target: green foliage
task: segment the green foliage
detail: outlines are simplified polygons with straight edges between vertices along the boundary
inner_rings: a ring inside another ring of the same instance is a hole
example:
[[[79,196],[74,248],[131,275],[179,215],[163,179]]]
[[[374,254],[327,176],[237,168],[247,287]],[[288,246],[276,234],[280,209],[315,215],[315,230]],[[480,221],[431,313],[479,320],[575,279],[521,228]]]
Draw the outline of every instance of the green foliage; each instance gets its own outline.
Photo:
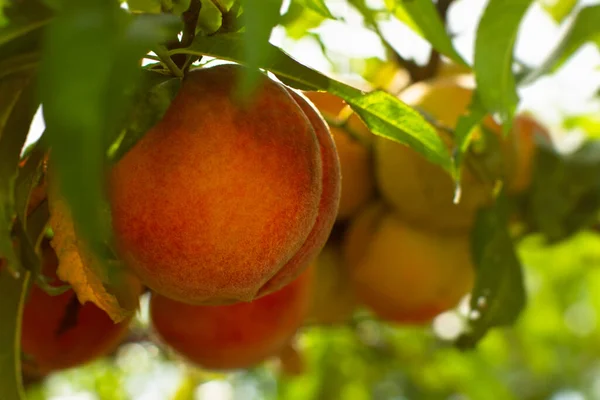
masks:
[[[476,278],[475,286],[471,294],[469,318],[469,331],[458,339],[459,347],[468,348],[473,346],[492,328],[498,326],[505,326],[513,324],[525,306],[525,291],[520,262],[516,254],[513,241],[509,232],[508,225],[510,218],[510,208],[506,197],[502,195],[496,201],[495,205],[491,208],[480,210],[475,226],[471,234],[473,258],[476,269]]]
[[[105,153],[112,139],[119,130],[124,111],[128,108],[131,101],[130,88],[134,87],[141,71],[138,66],[139,59],[152,47],[172,36],[180,29],[175,17],[143,15],[132,17],[128,15],[115,4],[103,1],[78,2],[74,1],[55,17],[47,31],[43,51],[40,86],[49,145],[52,149],[51,168],[84,238],[95,253],[101,254],[102,244],[109,240],[109,227],[102,215],[104,196],[102,183],[105,161]],[[87,24],[79,23],[82,19],[96,22]]]
[[[328,18],[306,7],[298,1],[292,1],[286,13],[281,16],[280,20],[280,24],[285,27],[287,35],[294,39],[299,39],[308,34],[309,30],[313,29],[319,26],[320,24]]]
[[[420,114],[388,93],[380,91],[364,94],[358,90],[342,83],[328,78],[320,73],[301,64],[276,47],[270,45],[271,57],[260,66],[274,73],[287,84],[303,90],[326,90],[344,99],[365,122],[372,132],[409,145],[429,160],[438,164],[449,170],[450,166],[450,159],[446,149],[431,125],[427,123]],[[233,61],[243,60],[243,39],[240,34],[227,34],[212,38],[197,37],[189,48],[172,50],[171,54],[186,54],[207,55]]]
[[[197,26],[203,33],[207,34],[211,34],[216,32],[222,25],[222,16],[221,12],[217,6],[210,0],[201,0],[201,6],[198,18],[198,22]]]
[[[474,67],[478,90],[482,102],[486,109],[500,118],[504,125],[505,133],[509,130],[518,99],[513,71],[513,58],[514,46],[521,20],[533,0],[491,0],[488,4],[480,21],[478,27],[475,46]]]
[[[336,19],[331,13],[326,4],[324,0],[295,0],[291,3],[294,3],[311,10],[325,18]]]
[[[462,65],[467,65],[454,48],[443,23],[439,16],[434,4],[428,0],[414,0],[410,1],[394,0],[386,0],[386,5],[394,14],[399,20],[403,22],[418,34],[424,38],[437,50],[455,62]]]
[[[134,97],[133,106],[130,114],[127,119],[128,123],[125,128],[111,148],[110,157],[113,162],[117,161],[153,126],[161,119],[168,108],[172,100],[177,93],[181,83],[180,79],[157,73],[150,70],[144,70],[144,74]]]
[[[0,387],[7,400],[20,399],[19,348],[19,320],[28,278],[52,292],[40,276],[36,248],[47,227],[48,205],[45,201],[28,216],[26,209],[31,190],[40,177],[41,163],[48,148],[52,149],[52,170],[74,215],[79,232],[99,255],[110,238],[110,222],[104,217],[105,195],[102,183],[105,169],[128,151],[164,115],[188,70],[213,58],[246,64],[248,73],[238,82],[241,95],[249,96],[256,87],[258,74],[268,71],[296,89],[327,91],[342,98],[374,133],[409,146],[456,177],[465,160],[473,131],[488,113],[498,116],[508,131],[518,103],[517,89],[561,68],[581,46],[591,41],[599,48],[600,5],[579,8],[577,0],[539,1],[557,23],[579,9],[561,41],[539,67],[516,78],[514,71],[514,46],[523,18],[533,0],[490,0],[477,27],[473,65],[477,87],[471,104],[454,129],[454,147],[451,157],[429,120],[399,100],[388,86],[365,93],[306,65],[269,41],[274,28],[281,25],[292,39],[314,38],[331,64],[337,57],[312,30],[332,19],[345,23],[330,12],[331,2],[324,0],[292,0],[282,16],[283,1],[185,0],[130,0],[125,11],[117,1],[93,0],[0,2],[0,255],[8,261],[0,271]],[[598,264],[598,236],[589,232],[597,229],[600,206],[600,148],[596,140],[588,140],[570,155],[538,142],[532,186],[525,192],[509,198],[502,194],[490,208],[481,211],[472,234],[472,251],[478,274],[469,307],[478,318],[458,318],[467,325],[458,340],[439,341],[429,330],[390,326],[369,316],[337,329],[308,328],[300,337],[307,354],[310,372],[299,378],[283,377],[266,367],[228,377],[235,389],[251,387],[264,398],[296,399],[447,398],[460,395],[476,399],[549,398],[558,388],[590,386],[579,370],[600,355],[600,346],[592,339],[600,330],[576,314],[600,309],[600,275],[585,266]],[[374,81],[382,69],[422,68],[416,76],[426,80],[435,74],[435,63],[424,66],[402,57],[384,38],[379,26],[390,15],[427,40],[435,50],[457,64],[468,66],[456,49],[439,10],[444,1],[416,0],[385,0],[386,9],[378,10],[369,1],[348,0],[345,4],[363,16],[363,25],[380,37],[386,56],[363,60],[363,78]],[[107,399],[126,399],[123,370],[97,364],[87,370],[69,372],[71,378]],[[41,102],[47,131],[29,153],[29,162],[20,169],[18,165],[33,116]],[[581,128],[591,137],[599,135],[597,114],[589,113],[563,119],[563,126]],[[181,383],[180,397],[189,397],[200,379],[195,375]],[[525,238],[520,244],[508,222],[517,215]],[[449,341],[463,348],[477,347],[477,351],[459,352]],[[143,58],[155,61],[142,67]]]
[[[159,13],[161,12],[161,0],[128,0],[127,4],[129,8],[132,12]]]
[[[25,75],[13,75],[0,80],[0,140],[0,255],[8,259],[8,268],[15,273],[19,273],[22,269],[21,263],[15,252],[11,238],[13,221],[16,214],[14,193],[15,183],[17,175],[20,150],[25,144],[30,122],[39,104],[35,96],[36,87],[31,76]]]
[[[583,229],[590,228],[596,224],[598,212],[600,208],[600,182],[596,179],[600,173],[600,143],[597,139],[585,143],[576,151],[570,154],[561,154],[546,145],[540,145],[540,151],[536,161],[535,175],[531,192],[528,198],[527,207],[527,214],[530,225],[543,234],[551,242],[563,240]]]
[[[3,399],[10,400],[19,400],[23,398],[23,392],[21,374],[21,359],[20,348],[21,316],[30,276],[27,272],[22,274],[21,278],[16,279],[8,274],[6,269],[0,268],[0,293],[2,293],[2,301],[0,301],[0,320],[2,320],[3,327],[0,331],[0,386],[2,390]]]
[[[600,34],[597,27],[600,16],[600,5],[594,5],[583,8],[579,11],[571,24],[569,29],[555,49],[542,64],[541,66],[523,78],[521,84],[529,83],[548,73],[556,72],[580,47],[589,41],[593,43],[600,49]]]
[[[558,23],[562,22],[572,11],[577,4],[577,0],[538,0],[538,2],[550,16]]]
[[[243,77],[239,85],[239,90],[243,96],[248,96],[256,89],[258,82],[258,68],[268,62],[272,55],[273,50],[269,42],[269,38],[273,29],[277,24],[280,17],[280,10],[282,6],[282,0],[264,0],[259,6],[254,2],[250,0],[241,0],[243,10],[242,17],[244,28],[242,35],[244,41],[242,48],[241,46],[243,59],[249,68],[247,73]]]

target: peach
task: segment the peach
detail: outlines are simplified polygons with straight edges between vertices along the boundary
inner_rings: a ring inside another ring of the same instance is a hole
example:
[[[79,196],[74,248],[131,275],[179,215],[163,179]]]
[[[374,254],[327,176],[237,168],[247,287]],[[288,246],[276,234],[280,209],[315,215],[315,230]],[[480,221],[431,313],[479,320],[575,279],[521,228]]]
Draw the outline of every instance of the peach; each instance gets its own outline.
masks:
[[[382,205],[375,203],[358,216],[349,228],[344,244],[345,257],[351,268],[352,283],[359,302],[369,308],[382,319],[403,324],[423,324],[429,322],[437,315],[454,307],[473,287],[475,273],[471,257],[469,235],[445,235],[416,228],[406,223],[396,214]]]
[[[328,242],[314,262],[315,273],[316,277],[313,292],[313,298],[310,311],[306,321],[310,324],[321,325],[330,325],[343,324],[349,321],[357,307],[357,303],[350,277],[350,269],[343,256],[341,246],[336,242]]]
[[[541,140],[551,144],[551,137],[548,129],[544,126],[531,115],[526,113],[518,114],[514,119],[512,131],[508,138],[509,143],[512,145],[512,162],[510,163],[511,173],[507,179],[508,191],[513,194],[521,193],[529,187],[532,179],[536,149],[536,140]]]
[[[347,125],[359,138],[352,137],[349,133],[338,127],[330,126],[336,145],[340,161],[342,181],[341,194],[337,220],[347,220],[355,214],[375,196],[375,182],[372,167],[372,160],[370,146],[373,136],[366,126],[354,112],[348,119]],[[342,99],[330,93],[324,92],[305,92],[305,94],[323,115],[335,119],[347,106]]]
[[[284,86],[263,76],[258,90],[247,102],[236,99],[236,81],[243,67],[229,64],[193,70],[184,78],[181,89],[164,116],[114,167],[109,176],[110,203],[118,253],[128,266],[155,292],[175,300],[191,304],[225,304],[240,301],[250,301],[286,284],[308,266],[312,248],[321,248],[328,233],[328,214],[337,212],[335,185],[324,188],[324,178],[336,184],[335,160],[332,153],[324,154],[321,150],[328,147],[326,133],[319,134],[302,107]],[[324,159],[330,161],[323,172]]]
[[[130,318],[116,325],[107,314],[91,302],[80,304],[75,293],[71,289],[57,296],[50,296],[37,286],[33,286],[24,307],[22,324],[21,341],[22,351],[25,355],[23,359],[23,369],[33,375],[44,375],[50,372],[79,366],[106,355],[115,350],[128,332]],[[64,285],[55,276],[58,260],[48,241],[43,241],[42,245],[43,251],[43,273],[54,280],[50,285],[57,286]]]
[[[374,149],[375,155],[375,172],[378,187],[384,199],[392,205],[403,218],[414,225],[444,232],[467,232],[472,228],[477,210],[493,200],[492,185],[486,182],[469,168],[468,164],[464,164],[461,173],[461,195],[459,203],[455,203],[455,183],[450,175],[439,166],[430,162],[409,147],[383,137],[376,137]],[[456,127],[459,117],[466,112],[473,93],[472,78],[463,75],[446,78],[439,78],[429,82],[418,82],[401,93],[400,99],[432,117],[440,124],[452,129]],[[454,139],[450,133],[439,129],[438,134],[448,147],[448,152],[452,151]],[[488,117],[485,122],[489,129],[499,132],[501,128]]]
[[[283,351],[303,322],[309,308],[313,278],[313,269],[309,268],[293,281],[279,290],[250,302],[243,302],[227,305],[214,306],[192,305],[175,301],[153,292],[150,302],[150,315],[153,328],[162,341],[188,361],[208,369],[221,370],[248,368],[279,354]]]
[[[336,220],[336,214],[340,201],[341,180],[340,171],[340,162],[334,141],[326,123],[310,101],[300,93],[289,90],[291,95],[307,116],[314,129],[319,142],[322,166],[322,191],[318,214],[314,226],[304,244],[286,265],[262,288],[260,293],[267,293],[281,287],[292,280],[303,270],[303,266],[310,264],[316,257],[324,246]]]

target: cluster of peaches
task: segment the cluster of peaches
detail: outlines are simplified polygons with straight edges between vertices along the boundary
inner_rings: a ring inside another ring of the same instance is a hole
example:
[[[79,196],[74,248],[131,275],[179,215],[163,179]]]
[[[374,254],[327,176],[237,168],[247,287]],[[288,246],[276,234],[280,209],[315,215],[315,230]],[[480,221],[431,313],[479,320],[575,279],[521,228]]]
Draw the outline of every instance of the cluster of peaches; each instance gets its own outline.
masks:
[[[467,166],[462,169],[460,202],[455,202],[455,185],[450,175],[408,147],[372,134],[342,100],[326,92],[297,92],[265,76],[256,94],[247,102],[236,98],[235,86],[242,67],[230,64],[191,70],[166,114],[108,173],[107,184],[117,255],[150,291],[150,315],[153,337],[184,359],[203,368],[224,370],[247,368],[289,351],[292,339],[303,326],[347,323],[358,309],[368,310],[377,317],[396,324],[425,324],[456,305],[473,288],[474,272],[469,239],[477,211],[493,201],[493,182],[501,182],[515,195],[529,187],[537,134],[547,139],[547,131],[527,115],[517,116],[512,132],[503,138],[500,127],[489,117],[476,134],[475,144],[489,137],[484,131],[498,134],[500,161],[491,162],[494,177],[482,176]],[[39,375],[79,365],[114,351],[127,333],[132,318],[117,323],[91,302],[80,304],[73,290],[54,297],[33,286],[25,306],[21,341],[25,371]],[[452,151],[452,132],[469,103],[473,92],[471,76],[448,76],[412,85],[401,93],[400,98],[436,121],[439,135]],[[42,242],[43,272],[52,278],[59,262],[50,240]],[[489,155],[473,150],[468,157],[490,159]]]

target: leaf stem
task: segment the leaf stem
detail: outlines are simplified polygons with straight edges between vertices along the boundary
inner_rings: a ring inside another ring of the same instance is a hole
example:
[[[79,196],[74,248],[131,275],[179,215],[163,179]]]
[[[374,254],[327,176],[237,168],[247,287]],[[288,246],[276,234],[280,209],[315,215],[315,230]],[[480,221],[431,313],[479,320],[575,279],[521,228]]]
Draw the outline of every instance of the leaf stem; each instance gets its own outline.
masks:
[[[154,48],[153,51],[165,65],[173,74],[175,76],[181,78],[184,76],[183,72],[175,63],[171,58],[167,49],[167,48],[161,45]]]

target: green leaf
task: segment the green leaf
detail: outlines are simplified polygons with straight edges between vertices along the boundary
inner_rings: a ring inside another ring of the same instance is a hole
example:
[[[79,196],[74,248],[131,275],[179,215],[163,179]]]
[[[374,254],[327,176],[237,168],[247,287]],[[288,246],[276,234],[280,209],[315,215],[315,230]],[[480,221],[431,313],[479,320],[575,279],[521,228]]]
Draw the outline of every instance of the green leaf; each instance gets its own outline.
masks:
[[[589,114],[587,115],[578,115],[566,117],[563,121],[562,124],[565,129],[573,129],[577,128],[581,129],[586,132],[587,135],[596,139],[600,138],[600,115],[596,114]]]
[[[201,0],[201,5],[199,14],[198,18],[198,22],[197,26],[206,34],[211,34],[217,31],[221,27],[222,23],[222,15],[219,9],[212,0]]]
[[[245,29],[242,35],[244,39],[243,54],[243,63],[249,67],[244,74],[238,87],[242,97],[249,96],[256,87],[258,83],[259,73],[258,68],[272,57],[272,47],[269,42],[270,35],[273,29],[278,23],[283,0],[264,0],[259,4],[251,0],[241,0],[243,10],[242,19]]]
[[[336,19],[331,13],[326,4],[324,0],[292,0],[292,4],[296,3],[304,8],[311,10],[316,13],[325,18],[332,19]]]
[[[33,188],[37,186],[43,175],[43,164],[46,154],[47,149],[45,147],[43,138],[35,144],[33,149],[28,153],[25,165],[19,168],[15,183],[14,195],[16,214],[19,220],[26,225],[28,217],[27,212],[30,196]]]
[[[535,159],[532,187],[527,199],[527,209],[522,213],[527,217],[530,229],[542,233],[549,242],[557,242],[568,238],[579,231],[595,224],[600,207],[600,183],[597,178],[600,174],[600,141],[593,140],[585,143],[577,151],[567,154],[560,154],[547,143],[538,143],[537,155]]]
[[[286,30],[287,35],[292,38],[297,40],[307,35],[309,30],[316,28],[321,25],[322,22],[326,20],[326,18],[310,9],[302,6],[299,2],[292,2],[286,12],[281,18],[279,22]]]
[[[127,0],[127,4],[130,11],[135,12],[152,13],[157,14],[161,12],[161,0]]]
[[[65,0],[65,6],[52,22],[46,31],[41,68],[41,89],[48,142],[52,149],[51,164],[61,191],[71,211],[78,230],[93,252],[102,257],[103,244],[109,239],[109,224],[102,212],[106,205],[103,185],[106,151],[120,130],[126,116],[141,73],[140,59],[153,47],[180,30],[180,23],[175,16],[149,14],[134,16],[128,14],[115,3],[102,0],[92,0],[83,2],[76,0]]]
[[[173,14],[178,16],[184,13],[190,6],[190,4],[191,0],[173,0],[172,3],[172,8],[168,11]]]
[[[560,68],[581,46],[590,41],[600,48],[600,30],[598,26],[600,19],[600,5],[586,7],[580,10],[574,19],[569,28],[555,49],[541,65],[541,66],[523,78],[518,85],[523,85],[532,82],[545,74],[554,72]]]
[[[163,117],[171,102],[177,93],[182,81],[179,79],[149,71],[145,71],[144,75],[134,99],[134,105],[128,118],[128,124],[111,150],[110,158],[114,162],[118,161],[127,151],[131,149],[142,136]]]
[[[538,2],[545,11],[553,18],[555,22],[560,23],[568,16],[577,4],[577,0],[538,0]]]
[[[372,132],[376,134],[406,145],[423,155],[430,161],[441,166],[447,171],[451,171],[450,155],[435,130],[417,111],[403,103],[389,93],[379,90],[364,94],[347,91],[344,87],[340,87],[336,84],[331,86],[329,91],[343,98],[367,125]]]
[[[26,52],[28,53],[19,54],[5,60],[0,61],[0,79],[2,79],[9,75],[22,72],[26,72],[31,70],[37,67],[39,60],[40,56],[38,52]]]
[[[286,84],[304,90],[321,90],[328,91],[344,99],[363,120],[374,134],[380,135],[410,146],[420,153],[427,159],[450,171],[451,167],[450,157],[446,148],[434,129],[419,113],[390,94],[380,91],[365,94],[359,90],[329,78],[314,70],[299,63],[277,47],[270,45],[271,57],[259,66],[268,70],[286,80]],[[189,48],[172,50],[170,54],[182,54],[205,55],[238,62],[243,62],[242,49],[244,42],[240,34],[228,34],[211,37],[197,37]]]
[[[38,105],[36,97],[36,87],[31,81],[31,76],[17,75],[0,81],[0,225],[0,256],[8,259],[8,267],[14,272],[20,272],[22,268],[20,261],[14,251],[11,235],[13,221],[16,216],[14,192],[20,154],[26,140],[30,125]]]
[[[454,150],[454,167],[457,171],[459,169],[462,163],[463,156],[468,149],[472,138],[473,129],[481,122],[487,113],[480,101],[477,89],[473,94],[472,99],[466,114],[460,117],[459,118],[455,130],[455,136],[456,146]]]
[[[41,91],[48,141],[52,151],[52,167],[65,199],[72,209],[74,219],[81,228],[85,239],[91,243],[101,242],[108,237],[108,224],[99,214],[104,196],[101,184],[104,166],[103,153],[104,136],[107,128],[107,103],[114,100],[106,97],[108,88],[112,85],[121,85],[123,82],[111,82],[110,78],[115,59],[119,33],[123,32],[125,21],[121,12],[114,3],[98,0],[86,1],[66,0],[63,8],[47,29],[42,57],[41,74]]]
[[[44,4],[36,0],[26,2],[14,2],[4,10],[5,17],[10,22],[0,29],[0,46],[25,35],[37,29],[46,25],[51,20],[51,12]],[[4,55],[1,53],[0,58]]]
[[[431,0],[386,0],[385,2],[387,7],[398,19],[409,27],[415,32],[430,42],[435,49],[455,62],[461,65],[468,65],[458,53],[455,49],[435,6]]]
[[[501,195],[494,206],[481,210],[478,214],[471,237],[471,242],[473,259],[476,270],[476,282],[470,300],[469,331],[458,339],[457,345],[462,348],[472,348],[491,328],[509,325],[514,323],[525,306],[526,296],[523,278],[522,268],[507,226],[510,216],[510,208],[506,197]]]
[[[505,132],[509,132],[518,100],[514,75],[512,70],[514,46],[521,20],[531,4],[533,0],[490,0],[479,22],[475,44],[474,67],[477,86],[483,105],[489,112],[498,116],[503,123]]]
[[[6,6],[6,1],[8,0],[0,0],[0,28],[4,27],[8,22],[8,21],[4,14],[4,9]]]
[[[15,279],[7,273],[6,269],[0,269],[0,293],[2,293],[2,300],[0,303],[0,319],[2,322],[2,329],[0,329],[0,388],[2,388],[2,398],[6,400],[21,400],[25,399],[22,383],[20,342],[22,314],[28,288],[30,278],[30,274],[26,273],[19,279]]]

